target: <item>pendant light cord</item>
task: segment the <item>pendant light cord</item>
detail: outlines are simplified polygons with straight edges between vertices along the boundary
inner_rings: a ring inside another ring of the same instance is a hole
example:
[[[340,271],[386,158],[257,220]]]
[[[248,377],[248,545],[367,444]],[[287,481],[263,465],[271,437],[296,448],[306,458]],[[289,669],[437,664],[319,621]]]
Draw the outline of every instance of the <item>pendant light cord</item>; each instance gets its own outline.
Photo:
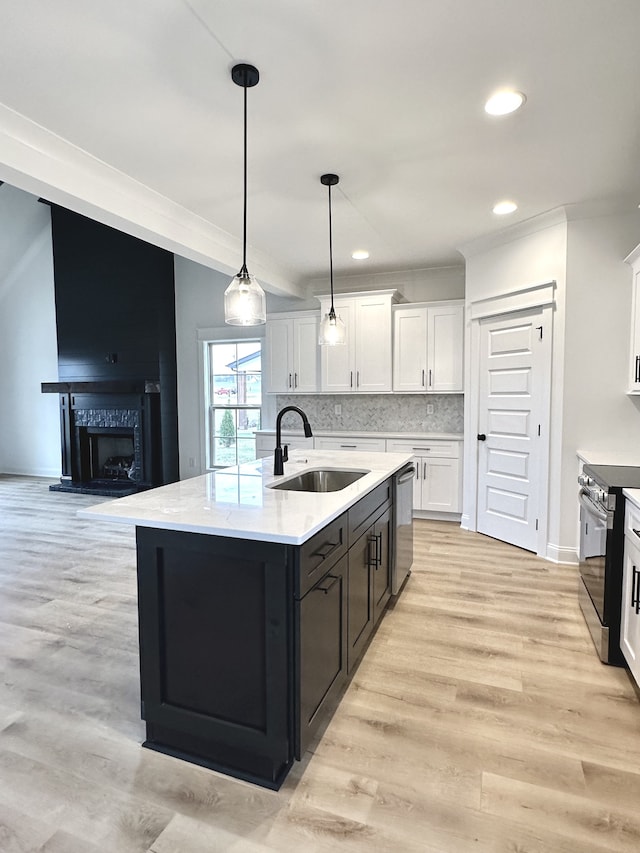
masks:
[[[248,277],[248,272],[246,264],[247,225],[247,73],[245,69],[244,104],[244,173],[243,218],[243,264],[240,272]]]
[[[331,184],[328,185],[329,197],[329,237],[330,259],[330,276],[331,298],[331,305],[330,316],[335,316],[334,302],[333,279],[332,247],[332,214],[331,191]]]

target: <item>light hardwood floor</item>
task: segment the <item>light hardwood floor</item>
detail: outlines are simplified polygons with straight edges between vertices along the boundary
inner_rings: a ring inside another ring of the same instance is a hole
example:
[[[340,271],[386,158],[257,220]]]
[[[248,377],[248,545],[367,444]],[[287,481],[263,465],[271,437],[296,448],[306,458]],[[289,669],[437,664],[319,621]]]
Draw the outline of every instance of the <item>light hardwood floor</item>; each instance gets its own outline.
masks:
[[[625,670],[600,664],[577,605],[575,568],[552,565],[522,551],[446,523],[417,521],[414,569],[403,594],[386,616],[330,724],[277,792],[270,792],[139,747],[144,735],[139,708],[134,531],[126,526],[88,523],[75,517],[76,510],[102,499],[48,492],[49,480],[0,476],[0,658],[3,672],[0,693],[0,852],[37,851],[44,853],[243,853],[339,851],[422,851],[426,853],[597,853],[640,850],[640,704]]]

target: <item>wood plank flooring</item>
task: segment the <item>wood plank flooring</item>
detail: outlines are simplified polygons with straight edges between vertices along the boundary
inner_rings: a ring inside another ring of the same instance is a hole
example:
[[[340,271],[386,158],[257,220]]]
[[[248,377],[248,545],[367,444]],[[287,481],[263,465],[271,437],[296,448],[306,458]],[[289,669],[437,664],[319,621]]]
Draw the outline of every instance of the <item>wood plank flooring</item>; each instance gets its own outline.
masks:
[[[416,521],[415,564],[404,593],[387,613],[335,716],[278,792],[267,791],[139,747],[144,735],[139,706],[134,530],[126,526],[90,523],[76,518],[76,509],[100,502],[99,498],[48,492],[49,480],[0,475],[0,849],[4,853],[271,853],[339,851],[411,853],[594,853],[640,851],[640,704],[626,671],[599,663],[577,603],[577,572],[448,523]]]

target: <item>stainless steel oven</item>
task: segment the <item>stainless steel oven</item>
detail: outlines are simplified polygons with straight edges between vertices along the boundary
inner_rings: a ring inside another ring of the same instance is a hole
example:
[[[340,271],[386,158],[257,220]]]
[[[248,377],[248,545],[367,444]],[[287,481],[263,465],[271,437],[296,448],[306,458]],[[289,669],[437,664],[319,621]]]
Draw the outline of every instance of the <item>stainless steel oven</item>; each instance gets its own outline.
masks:
[[[579,587],[579,602],[600,658],[604,662],[616,665],[625,665],[620,648],[620,624],[624,539],[624,500],[622,488],[640,488],[640,467],[596,465],[585,465],[579,481],[580,524],[579,553],[580,582]]]

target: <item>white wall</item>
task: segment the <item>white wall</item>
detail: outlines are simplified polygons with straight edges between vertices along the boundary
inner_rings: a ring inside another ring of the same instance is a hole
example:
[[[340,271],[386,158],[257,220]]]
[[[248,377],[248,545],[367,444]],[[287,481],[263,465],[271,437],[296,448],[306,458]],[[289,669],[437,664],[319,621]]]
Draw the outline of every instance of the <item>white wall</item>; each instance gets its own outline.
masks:
[[[563,415],[562,504],[575,510],[562,514],[559,535],[561,541],[569,541],[577,525],[576,478],[575,450],[629,453],[630,460],[637,459],[640,442],[640,400],[627,396],[628,385],[631,312],[631,268],[622,260],[640,241],[640,211],[622,215],[596,216],[568,221],[568,250]]]
[[[502,243],[482,247],[481,241],[468,251],[466,273],[466,304],[492,296],[504,295],[537,283],[556,280],[556,299],[554,314],[547,556],[568,561],[575,559],[578,508],[576,494],[577,450],[632,450],[640,435],[640,417],[636,403],[625,396],[627,376],[631,298],[631,273],[622,260],[640,239],[640,215],[636,213],[590,216],[571,209],[541,217],[526,228],[503,233]],[[475,414],[465,407],[465,473],[464,518],[475,517],[475,479],[468,474],[475,469]],[[472,355],[467,348],[466,379],[468,393],[473,374]]]
[[[61,445],[58,394],[41,394],[41,382],[58,380],[53,264],[49,207],[38,202],[36,198],[5,184],[0,189],[0,350],[0,400],[0,471],[4,473],[44,476],[61,476]]]

